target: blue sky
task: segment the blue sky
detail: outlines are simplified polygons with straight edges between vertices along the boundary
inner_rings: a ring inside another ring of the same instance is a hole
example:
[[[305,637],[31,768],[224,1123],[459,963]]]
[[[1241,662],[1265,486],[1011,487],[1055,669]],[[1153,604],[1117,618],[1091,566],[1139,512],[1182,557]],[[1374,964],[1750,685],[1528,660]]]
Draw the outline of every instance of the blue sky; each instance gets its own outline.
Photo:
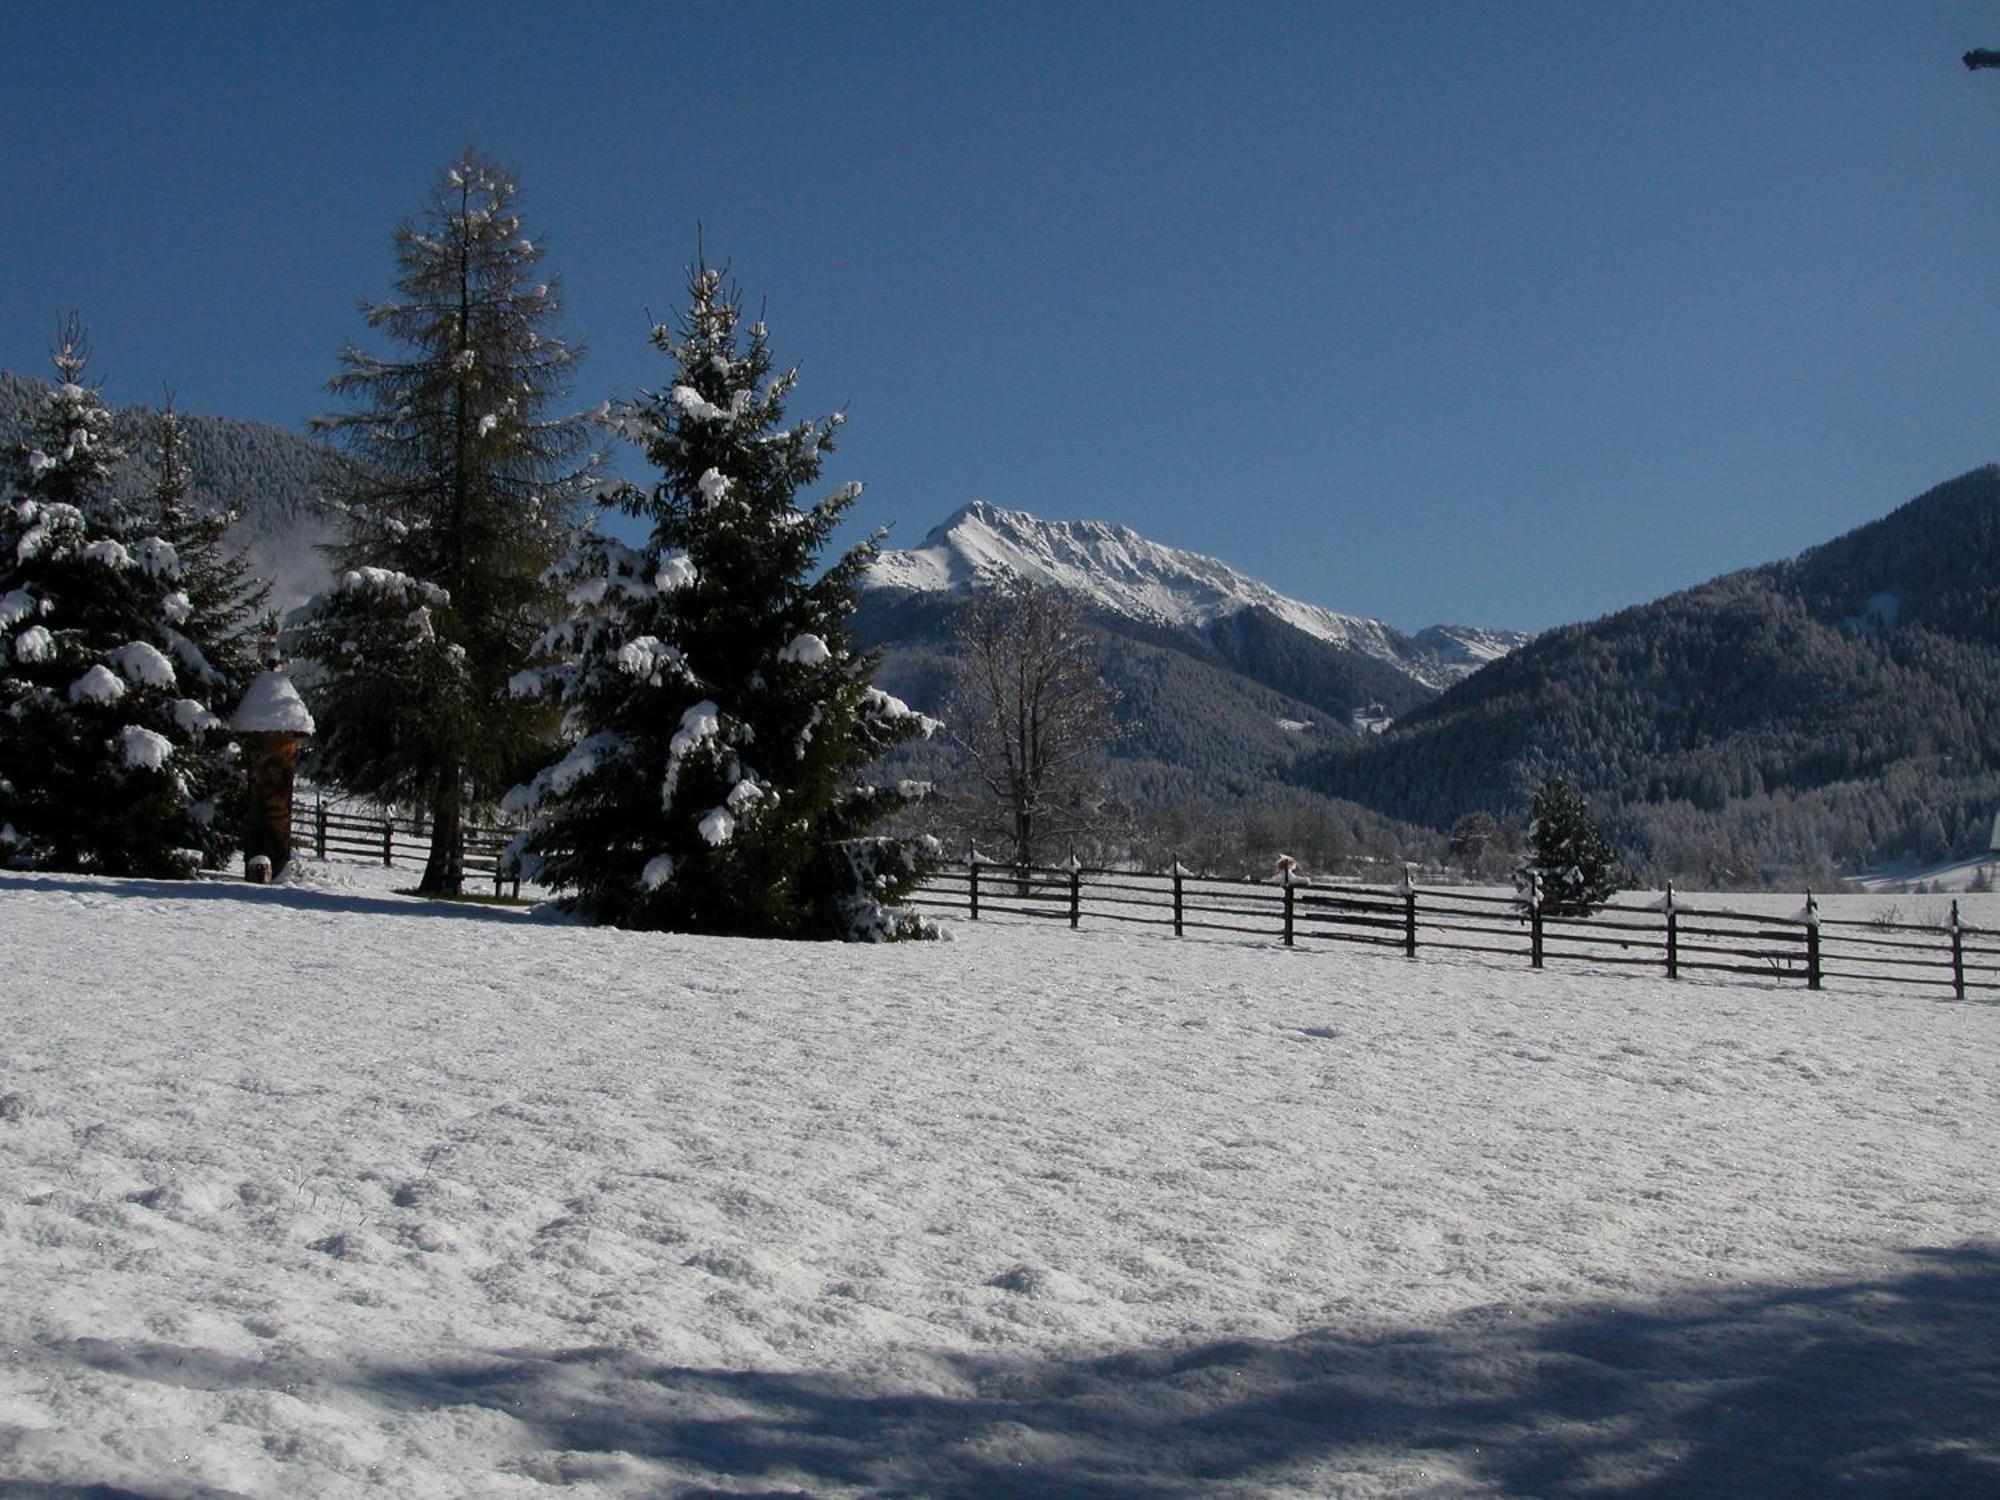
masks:
[[[391,232],[468,138],[518,169],[527,219],[568,288],[567,330],[588,343],[577,406],[659,381],[645,328],[676,305],[698,225],[803,370],[799,414],[846,406],[851,419],[828,479],[867,482],[856,520],[907,546],[966,499],[1129,524],[1161,541],[1214,554],[1296,596],[1414,628],[1439,620],[1536,628],[1592,616],[1825,540],[2000,452],[2000,73],[1967,74],[1958,54],[2000,42],[2000,6],[1891,3],[1740,4],[390,5],[9,6],[0,16],[0,367],[41,374],[56,310],[83,312],[108,398],[151,402],[171,383],[183,408],[298,426],[320,411],[341,342],[364,336],[355,302],[388,290]]]

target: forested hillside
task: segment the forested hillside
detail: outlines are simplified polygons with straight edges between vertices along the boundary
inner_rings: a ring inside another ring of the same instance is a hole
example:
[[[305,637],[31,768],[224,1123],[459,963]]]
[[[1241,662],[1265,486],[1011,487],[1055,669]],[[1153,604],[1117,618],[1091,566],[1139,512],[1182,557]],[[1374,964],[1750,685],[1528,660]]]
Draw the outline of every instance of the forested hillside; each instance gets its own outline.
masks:
[[[1517,817],[1541,779],[1559,771],[1585,790],[1633,861],[1649,872],[1726,885],[1820,876],[1904,857],[1926,861],[1982,849],[2000,796],[2000,468],[1987,467],[1940,486],[1881,520],[1789,561],[1749,570],[1594,622],[1554,630],[1413,711],[1381,739],[1335,747],[1320,759],[1310,778],[1320,790],[1438,828],[1479,809]]]
[[[269,424],[183,413],[194,483],[192,496],[199,505],[239,513],[230,540],[247,551],[255,571],[274,582],[274,603],[282,606],[298,603],[324,580],[326,569],[314,547],[329,531],[318,500],[332,459],[326,449],[308,439]],[[146,457],[151,448],[148,430],[155,408],[141,404],[114,408],[114,435],[133,457],[118,482],[121,494],[136,494],[151,480]],[[18,439],[50,388],[47,382],[0,370],[0,448]]]

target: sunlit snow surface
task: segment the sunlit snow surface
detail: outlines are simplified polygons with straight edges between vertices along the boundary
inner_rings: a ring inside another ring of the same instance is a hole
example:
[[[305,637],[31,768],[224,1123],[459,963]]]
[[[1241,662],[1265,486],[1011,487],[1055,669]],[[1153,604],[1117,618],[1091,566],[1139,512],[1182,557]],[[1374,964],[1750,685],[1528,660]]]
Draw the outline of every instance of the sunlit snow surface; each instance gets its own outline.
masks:
[[[266,888],[0,875],[0,1493],[289,1496],[766,1495],[1967,1495],[2000,1490],[1999,1007],[1210,942],[982,922],[945,944],[840,949],[623,934],[394,897],[358,867],[309,867],[304,885]]]

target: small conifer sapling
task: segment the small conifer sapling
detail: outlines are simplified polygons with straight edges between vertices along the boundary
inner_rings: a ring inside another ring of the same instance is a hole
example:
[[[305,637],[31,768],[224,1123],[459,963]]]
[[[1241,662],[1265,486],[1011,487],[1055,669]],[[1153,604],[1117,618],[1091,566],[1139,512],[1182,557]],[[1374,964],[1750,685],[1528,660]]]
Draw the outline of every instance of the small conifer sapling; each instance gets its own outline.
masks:
[[[1618,889],[1623,877],[1617,853],[1599,830],[1580,794],[1564,778],[1556,777],[1547,780],[1536,793],[1531,804],[1528,858],[1517,873],[1517,884],[1523,892],[1538,887],[1544,913],[1555,916],[1586,916]]]

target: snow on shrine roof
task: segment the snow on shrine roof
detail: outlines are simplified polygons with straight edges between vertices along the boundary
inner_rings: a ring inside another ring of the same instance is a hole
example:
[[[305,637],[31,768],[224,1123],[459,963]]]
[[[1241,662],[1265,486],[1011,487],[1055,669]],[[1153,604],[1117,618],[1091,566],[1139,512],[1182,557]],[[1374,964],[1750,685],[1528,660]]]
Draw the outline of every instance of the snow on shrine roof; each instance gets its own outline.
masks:
[[[315,730],[314,720],[287,674],[281,668],[264,671],[252,683],[230,721],[230,729],[240,732],[285,732],[309,735]]]

